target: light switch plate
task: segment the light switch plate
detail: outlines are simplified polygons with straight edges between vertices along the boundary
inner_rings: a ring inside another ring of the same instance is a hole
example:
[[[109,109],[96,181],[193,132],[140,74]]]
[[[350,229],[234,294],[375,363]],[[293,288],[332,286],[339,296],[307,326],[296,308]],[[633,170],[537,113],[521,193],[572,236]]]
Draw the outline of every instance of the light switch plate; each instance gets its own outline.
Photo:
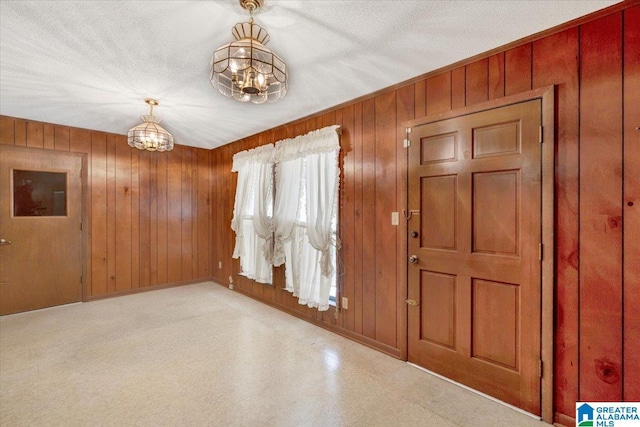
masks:
[[[399,212],[392,212],[391,215],[391,224],[395,226],[399,225]]]

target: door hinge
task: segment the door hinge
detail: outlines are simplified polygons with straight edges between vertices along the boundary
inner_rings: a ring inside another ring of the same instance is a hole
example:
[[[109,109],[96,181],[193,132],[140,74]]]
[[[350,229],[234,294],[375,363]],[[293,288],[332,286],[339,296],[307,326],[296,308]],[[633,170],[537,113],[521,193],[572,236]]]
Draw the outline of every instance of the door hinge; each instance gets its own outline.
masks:
[[[419,306],[419,303],[416,301],[411,299],[407,299],[406,298],[405,303],[412,306]]]
[[[80,231],[83,231],[83,222],[80,222]]]
[[[539,143],[543,143],[543,126],[539,126]]]
[[[83,275],[81,275],[80,278],[80,284],[83,284]]]
[[[406,139],[403,140],[403,147],[406,148],[410,147],[411,143],[409,136],[409,135],[411,132],[412,131],[410,127],[406,128],[405,127]]]
[[[540,358],[539,363],[539,377],[542,378],[543,376],[543,362]]]
[[[539,245],[539,260],[542,261],[543,259],[543,245],[541,242]]]

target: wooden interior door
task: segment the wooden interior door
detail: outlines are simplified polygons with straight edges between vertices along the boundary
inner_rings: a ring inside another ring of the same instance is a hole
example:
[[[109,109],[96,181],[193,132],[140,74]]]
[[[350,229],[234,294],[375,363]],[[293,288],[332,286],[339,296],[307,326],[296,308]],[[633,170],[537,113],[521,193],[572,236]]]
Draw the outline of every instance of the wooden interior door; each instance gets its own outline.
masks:
[[[82,301],[82,263],[83,253],[81,224],[82,220],[82,160],[81,156],[0,145],[0,240],[0,314],[2,315]]]
[[[408,223],[409,254],[414,256],[409,264],[409,308],[408,339],[409,361],[532,413],[540,415],[541,305],[541,138],[541,99],[530,101],[412,127],[409,157],[409,208],[414,212]]]

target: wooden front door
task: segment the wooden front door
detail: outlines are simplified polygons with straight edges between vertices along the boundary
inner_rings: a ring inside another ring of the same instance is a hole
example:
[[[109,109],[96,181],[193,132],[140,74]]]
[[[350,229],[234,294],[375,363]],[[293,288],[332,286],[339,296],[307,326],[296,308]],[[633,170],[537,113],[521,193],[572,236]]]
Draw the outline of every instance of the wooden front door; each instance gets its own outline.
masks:
[[[408,338],[409,361],[532,413],[540,415],[541,287],[541,262],[539,256],[541,240],[541,99],[524,102],[412,127],[409,157],[409,208],[414,212],[408,222],[409,278],[409,309]]]
[[[81,224],[82,220],[82,160],[81,156],[6,146],[0,146],[0,240],[0,314],[2,315],[81,301],[82,297],[82,262],[83,253]]]

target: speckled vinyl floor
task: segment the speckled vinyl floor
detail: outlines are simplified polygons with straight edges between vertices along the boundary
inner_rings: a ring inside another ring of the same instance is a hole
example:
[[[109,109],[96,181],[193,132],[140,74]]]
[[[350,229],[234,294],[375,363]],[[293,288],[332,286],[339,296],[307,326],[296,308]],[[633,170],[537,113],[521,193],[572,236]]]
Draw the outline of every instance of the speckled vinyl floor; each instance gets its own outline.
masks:
[[[215,284],[209,282],[199,284],[7,316],[0,318],[0,426],[437,426],[542,427],[546,424],[421,371],[403,362],[334,334]]]

